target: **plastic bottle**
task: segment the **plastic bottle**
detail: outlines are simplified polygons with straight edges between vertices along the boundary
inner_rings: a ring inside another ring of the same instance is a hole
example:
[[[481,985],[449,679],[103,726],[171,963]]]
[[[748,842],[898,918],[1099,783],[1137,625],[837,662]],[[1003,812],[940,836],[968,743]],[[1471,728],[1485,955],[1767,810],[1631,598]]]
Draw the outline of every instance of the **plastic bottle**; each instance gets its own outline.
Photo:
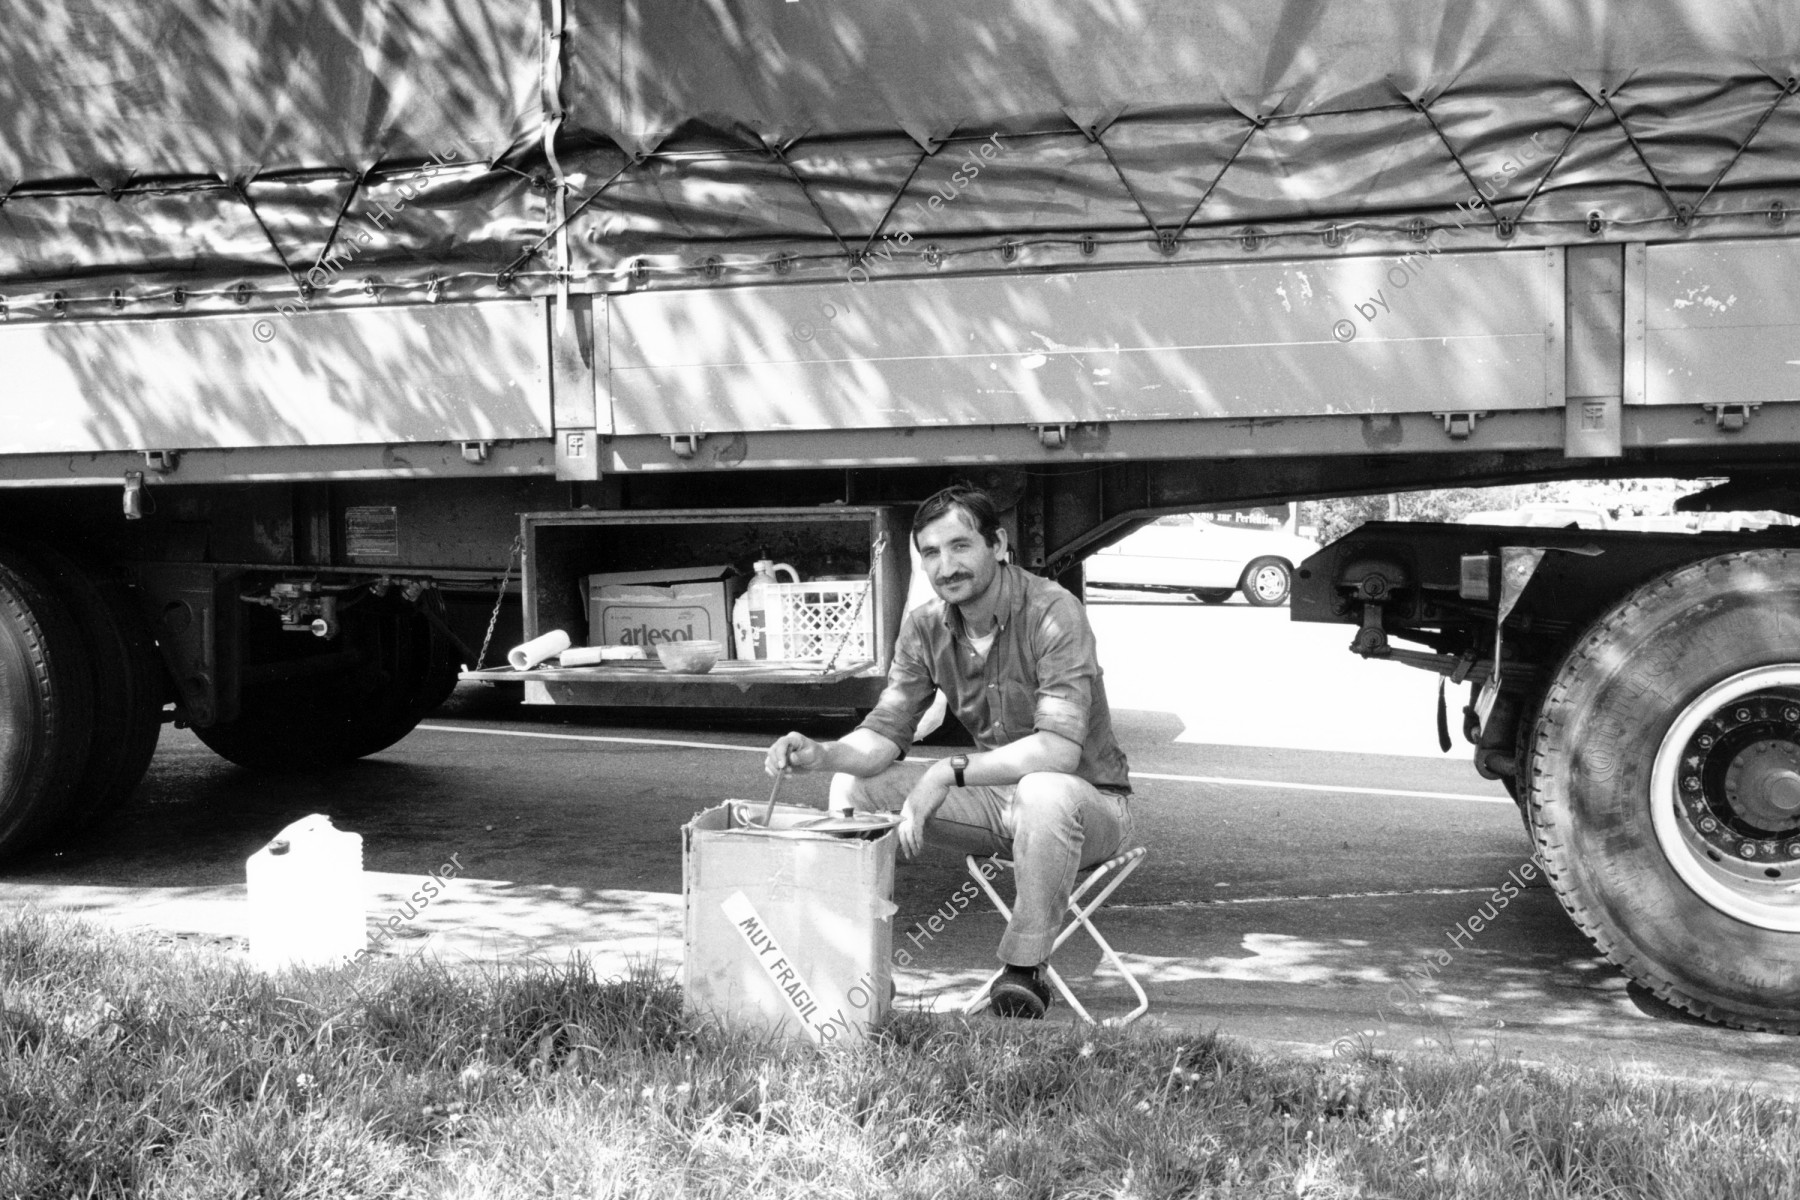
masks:
[[[754,561],[753,567],[754,573],[744,597],[749,633],[750,654],[744,655],[740,650],[740,657],[767,659],[772,658],[770,610],[776,606],[771,589],[779,581],[776,572],[786,571],[794,583],[799,581],[798,573],[792,566],[766,559]]]
[[[753,633],[750,622],[749,601],[749,594],[747,590],[734,600],[732,612],[732,625],[734,640],[734,658],[741,660],[754,658]]]

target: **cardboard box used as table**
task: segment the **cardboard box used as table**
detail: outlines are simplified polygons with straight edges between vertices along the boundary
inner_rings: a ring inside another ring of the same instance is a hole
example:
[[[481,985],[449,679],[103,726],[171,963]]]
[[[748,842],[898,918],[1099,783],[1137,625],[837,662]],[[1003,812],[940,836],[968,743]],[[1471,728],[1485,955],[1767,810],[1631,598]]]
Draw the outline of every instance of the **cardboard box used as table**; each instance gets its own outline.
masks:
[[[783,829],[826,814],[815,808],[777,805],[773,832],[743,828],[746,810],[760,823],[763,803],[731,801],[701,812],[683,827],[683,884],[685,919],[684,997],[690,1007],[734,1025],[809,1039],[819,1045],[859,1042],[884,1024],[891,1012],[893,890],[897,835],[890,829],[877,838],[851,838]]]
[[[730,566],[720,566],[593,574],[588,577],[589,645],[639,645],[650,651],[662,643],[679,640],[713,640],[725,644],[727,658],[733,654],[730,613],[737,573]]]

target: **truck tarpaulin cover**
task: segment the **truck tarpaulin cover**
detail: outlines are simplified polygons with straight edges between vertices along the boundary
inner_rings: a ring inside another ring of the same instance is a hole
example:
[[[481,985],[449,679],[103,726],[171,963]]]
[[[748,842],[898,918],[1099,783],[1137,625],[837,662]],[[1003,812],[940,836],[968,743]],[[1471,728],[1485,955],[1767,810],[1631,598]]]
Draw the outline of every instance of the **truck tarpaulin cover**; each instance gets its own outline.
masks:
[[[272,295],[360,293],[369,274],[390,288],[541,289],[560,272],[622,289],[634,264],[657,281],[794,269],[841,272],[855,249],[900,250],[867,263],[875,274],[995,266],[1002,241],[1056,263],[1102,246],[1152,261],[1274,245],[1312,254],[1363,235],[1437,226],[1476,194],[1492,202],[1465,239],[1545,241],[1766,233],[1800,197],[1800,5],[1706,0],[1420,2],[1212,0],[1206,3],[1016,0],[541,0],[11,0],[0,40],[0,283],[17,317],[35,314],[57,288],[74,304],[120,287],[127,302],[175,285],[216,294],[245,281]],[[989,138],[992,160],[970,157]]]

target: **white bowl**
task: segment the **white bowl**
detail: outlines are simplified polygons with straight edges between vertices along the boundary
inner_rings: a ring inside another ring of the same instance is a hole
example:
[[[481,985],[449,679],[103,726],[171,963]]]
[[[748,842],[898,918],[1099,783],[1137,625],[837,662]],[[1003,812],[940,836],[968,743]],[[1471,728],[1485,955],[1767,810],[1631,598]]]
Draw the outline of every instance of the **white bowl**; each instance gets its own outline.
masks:
[[[708,673],[723,654],[723,645],[716,641],[681,640],[659,644],[656,648],[657,654],[665,669],[671,672],[701,674]]]

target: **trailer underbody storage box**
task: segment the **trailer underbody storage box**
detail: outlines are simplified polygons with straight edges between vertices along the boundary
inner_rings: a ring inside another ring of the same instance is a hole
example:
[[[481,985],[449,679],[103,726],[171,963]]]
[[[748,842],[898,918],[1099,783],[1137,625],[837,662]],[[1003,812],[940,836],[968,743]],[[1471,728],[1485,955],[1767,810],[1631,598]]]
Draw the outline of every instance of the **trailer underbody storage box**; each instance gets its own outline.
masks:
[[[777,559],[796,568],[802,582],[779,584],[771,601],[787,614],[785,646],[801,650],[804,658],[725,658],[704,674],[669,672],[648,646],[645,659],[572,667],[543,664],[527,671],[491,670],[464,672],[463,679],[524,683],[527,703],[616,706],[759,707],[824,711],[869,709],[880,695],[902,614],[909,575],[905,538],[895,535],[893,510],[885,506],[831,506],[807,509],[609,510],[523,514],[523,631],[527,640],[560,628],[577,647],[621,640],[592,625],[602,609],[593,579],[691,580],[696,571],[707,576],[719,602],[739,589],[720,577],[721,563],[748,575],[755,560]],[[706,636],[731,645],[725,631],[714,629]]]

